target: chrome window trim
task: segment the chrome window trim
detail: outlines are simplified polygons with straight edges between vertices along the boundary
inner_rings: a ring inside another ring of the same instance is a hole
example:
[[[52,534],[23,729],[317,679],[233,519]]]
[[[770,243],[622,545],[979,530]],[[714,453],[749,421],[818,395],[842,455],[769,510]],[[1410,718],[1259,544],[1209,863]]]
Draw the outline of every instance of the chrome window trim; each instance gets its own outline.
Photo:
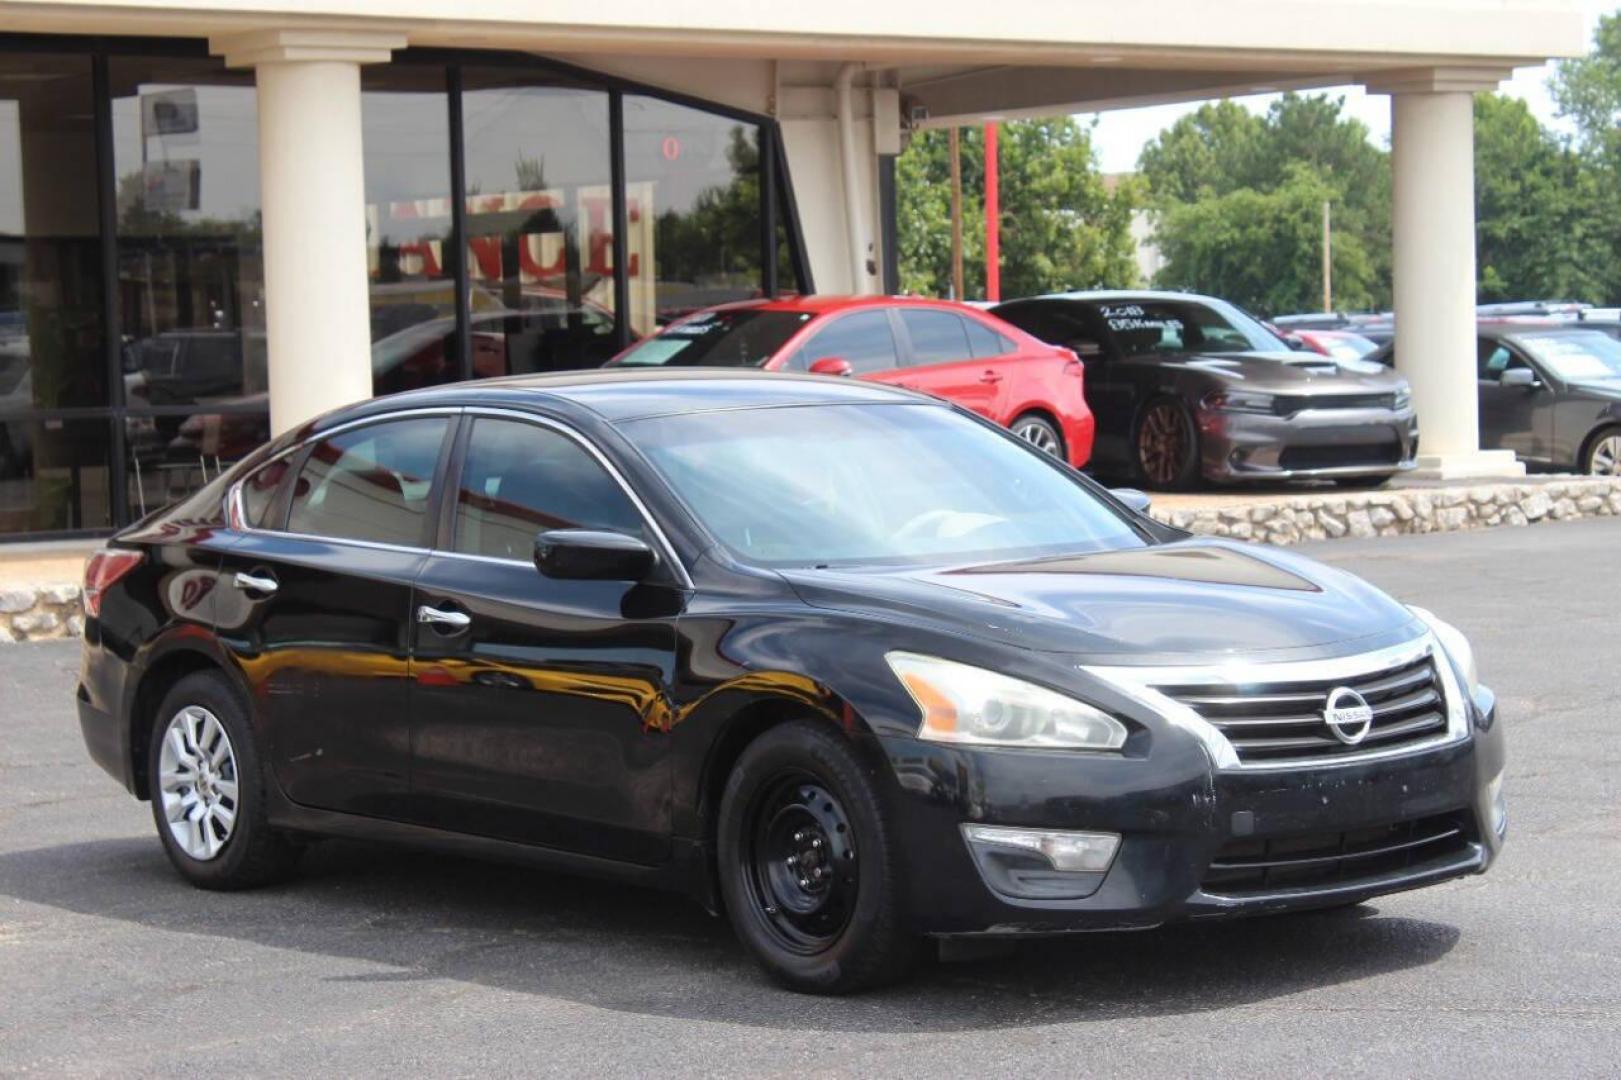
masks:
[[[363,547],[378,550],[427,554],[431,549],[426,547],[304,533],[281,529],[270,529],[246,525],[240,489],[246,480],[265,468],[296,453],[317,442],[359,427],[396,420],[440,416],[455,419],[465,411],[461,406],[435,406],[358,418],[322,431],[290,446],[267,458],[231,486],[227,494],[227,522],[232,531]]]
[[[1257,662],[1238,660],[1229,663],[1182,666],[1081,666],[1081,670],[1097,677],[1202,742],[1218,770],[1244,772],[1278,772],[1351,766],[1403,757],[1462,742],[1469,737],[1468,708],[1451,663],[1437,638],[1428,631],[1411,641],[1375,651],[1324,660]],[[1158,690],[1165,686],[1197,686],[1239,691],[1248,684],[1348,680],[1412,663],[1430,657],[1442,683],[1447,707],[1447,728],[1442,734],[1414,743],[1334,757],[1244,763],[1220,730],[1192,708]]]
[[[468,406],[462,411],[469,417],[487,417],[528,423],[557,433],[575,442],[598,463],[620,488],[647,526],[663,557],[674,570],[681,586],[691,592],[695,587],[690,575],[657,520],[637,493],[610,459],[584,435],[564,422],[536,413],[492,406]],[[533,565],[523,561],[436,548],[435,555],[512,565]],[[459,484],[459,477],[447,477],[447,484]]]

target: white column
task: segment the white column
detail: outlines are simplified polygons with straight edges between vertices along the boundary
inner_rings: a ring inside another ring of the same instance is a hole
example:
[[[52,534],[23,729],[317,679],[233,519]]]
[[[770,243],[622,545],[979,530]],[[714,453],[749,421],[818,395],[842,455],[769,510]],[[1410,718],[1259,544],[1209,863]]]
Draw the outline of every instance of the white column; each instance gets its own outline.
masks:
[[[394,49],[406,45],[402,34],[284,29],[246,33],[210,42],[231,67],[252,66],[256,72],[271,426],[279,434],[325,411],[371,396],[370,329],[360,87],[360,64],[386,62]]]
[[[1397,73],[1372,82],[1370,89],[1392,93],[1393,221],[1393,284],[1398,367],[1411,383],[1420,429],[1419,474],[1442,479],[1524,474],[1524,468],[1509,451],[1484,451],[1480,448],[1476,370],[1476,279],[1473,148],[1473,92],[1493,88],[1508,72],[1440,69]]]

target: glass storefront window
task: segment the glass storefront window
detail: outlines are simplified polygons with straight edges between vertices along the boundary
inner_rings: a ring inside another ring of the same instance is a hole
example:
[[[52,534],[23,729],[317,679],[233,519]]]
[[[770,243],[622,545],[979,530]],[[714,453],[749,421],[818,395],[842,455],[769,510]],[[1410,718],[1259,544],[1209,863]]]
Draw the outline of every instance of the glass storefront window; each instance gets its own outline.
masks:
[[[125,478],[129,512],[134,518],[188,496],[271,438],[268,411],[226,412],[198,412],[182,416],[129,415],[124,422],[126,455]]]
[[[456,330],[454,288],[456,254],[452,236],[449,116],[445,73],[442,67],[368,66],[362,72],[362,110],[374,393],[384,394],[457,380],[463,377]]]
[[[0,420],[0,534],[49,532],[106,529],[112,525],[108,477],[110,426],[109,419],[70,419],[18,417],[13,415]]]
[[[36,54],[0,55],[0,415],[16,415],[20,410],[108,405],[103,306],[91,60],[86,56]]]
[[[614,284],[608,92],[563,79],[512,70],[471,68],[462,76],[466,183],[468,284],[474,376],[480,377],[600,366],[617,351]]]
[[[624,96],[624,146],[627,180],[631,310],[627,313],[633,335],[640,337],[675,319],[712,304],[760,296],[762,288],[760,142],[758,125],[643,95]]]

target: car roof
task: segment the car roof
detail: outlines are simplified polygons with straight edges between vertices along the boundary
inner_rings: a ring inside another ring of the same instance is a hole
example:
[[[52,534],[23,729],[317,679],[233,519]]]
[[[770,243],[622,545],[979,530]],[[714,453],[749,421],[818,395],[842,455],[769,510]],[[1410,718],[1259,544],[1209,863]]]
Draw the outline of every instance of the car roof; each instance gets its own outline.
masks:
[[[825,376],[712,368],[666,369],[615,368],[513,376],[456,383],[369,400],[323,417],[318,428],[371,416],[420,408],[476,406],[543,409],[562,414],[586,412],[612,423],[661,415],[759,408],[845,404],[937,404],[934,399],[883,384]]]
[[[1045,294],[1005,301],[1000,306],[1030,300],[1092,301],[1097,302],[1137,300],[1159,302],[1219,303],[1219,298],[1196,293],[1160,290],[1080,290],[1075,291]]]
[[[824,314],[829,312],[870,307],[894,307],[941,308],[956,311],[973,311],[980,310],[970,305],[948,300],[919,297],[878,295],[834,295],[814,294],[786,296],[770,299],[752,299],[716,305],[704,308],[704,312],[753,309],[758,310]]]

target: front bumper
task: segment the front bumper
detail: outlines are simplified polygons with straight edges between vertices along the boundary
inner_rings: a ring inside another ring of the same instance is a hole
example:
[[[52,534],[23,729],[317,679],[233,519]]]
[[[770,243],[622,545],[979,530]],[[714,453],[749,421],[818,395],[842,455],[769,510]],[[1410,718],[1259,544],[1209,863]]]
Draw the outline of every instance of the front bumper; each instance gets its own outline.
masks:
[[[1418,445],[1418,426],[1413,409],[1306,410],[1287,416],[1203,410],[1197,414],[1204,477],[1211,480],[1278,480],[1389,475],[1413,469]]]
[[[885,740],[901,786],[896,818],[910,864],[911,906],[920,931],[941,935],[1006,935],[1145,928],[1180,920],[1249,915],[1345,904],[1475,873],[1487,869],[1503,842],[1500,787],[1504,759],[1494,700],[1484,691],[1472,710],[1472,734],[1461,742],[1378,761],[1283,771],[1216,769],[1195,742],[1163,747],[1142,759],[950,748],[908,739]],[[1090,894],[1053,900],[1011,896],[996,890],[960,832],[962,822],[1119,834],[1122,842],[1108,871],[1073,891]],[[1212,868],[1230,852],[1293,852],[1324,834],[1348,837],[1430,827],[1436,821],[1455,823],[1452,836],[1402,854],[1338,863],[1346,871],[1330,877],[1279,872],[1276,881],[1234,880]]]

